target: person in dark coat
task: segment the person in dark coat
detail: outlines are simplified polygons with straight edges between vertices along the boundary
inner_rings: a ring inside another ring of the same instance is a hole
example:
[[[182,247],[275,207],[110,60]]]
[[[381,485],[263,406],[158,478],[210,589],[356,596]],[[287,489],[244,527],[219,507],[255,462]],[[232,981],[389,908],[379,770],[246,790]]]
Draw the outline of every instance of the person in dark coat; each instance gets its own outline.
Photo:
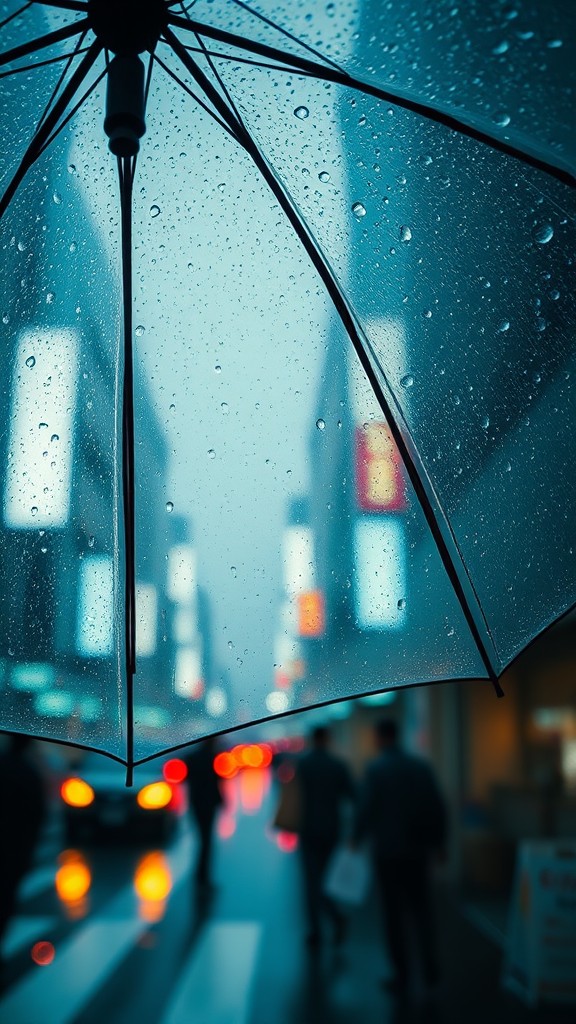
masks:
[[[211,860],[214,823],[217,812],[224,802],[218,776],[214,768],[214,760],[217,753],[216,743],[214,737],[210,737],[194,747],[185,759],[188,771],[187,778],[189,808],[197,829],[199,841],[199,848],[195,871],[195,878],[198,886],[207,888],[211,887]]]
[[[445,804],[432,770],[426,761],[403,751],[398,742],[396,721],[385,718],[375,728],[380,754],[368,767],[360,793],[354,835],[355,844],[367,837],[371,840],[373,862],[380,890],[385,934],[395,976],[385,987],[401,996],[408,988],[414,952],[418,955],[425,985],[432,990],[438,981],[438,972],[431,901],[430,868],[433,857],[444,857],[447,821]]]
[[[26,736],[18,734],[11,734],[5,738],[7,743],[0,754],[0,950],[10,921],[14,914],[18,889],[23,878],[30,868],[34,852],[45,816],[47,803],[44,780],[31,755],[33,741]]]
[[[326,727],[316,727],[312,733],[311,748],[298,762],[296,773],[299,788],[301,809],[300,846],[309,930],[307,938],[309,945],[317,945],[321,939],[321,921],[324,911],[332,922],[335,942],[339,943],[344,939],[346,918],[333,901],[323,894],[323,885],[327,867],[342,834],[342,814],[346,802],[354,799],[354,785],[348,768],[344,762],[329,751],[330,734]]]

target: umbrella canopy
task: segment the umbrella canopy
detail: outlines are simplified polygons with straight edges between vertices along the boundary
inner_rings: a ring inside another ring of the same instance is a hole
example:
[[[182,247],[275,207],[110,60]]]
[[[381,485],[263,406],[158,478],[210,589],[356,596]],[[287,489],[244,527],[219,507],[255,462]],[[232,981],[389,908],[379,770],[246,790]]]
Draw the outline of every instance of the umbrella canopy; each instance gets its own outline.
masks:
[[[576,506],[572,459],[575,422],[574,195],[574,4],[409,3],[404,0],[325,3],[93,0],[5,3],[1,6],[2,163],[0,167],[4,374],[2,412],[1,726],[101,750],[129,765],[211,733],[340,698],[435,680],[485,678],[493,681],[534,638],[573,606],[576,598]]]

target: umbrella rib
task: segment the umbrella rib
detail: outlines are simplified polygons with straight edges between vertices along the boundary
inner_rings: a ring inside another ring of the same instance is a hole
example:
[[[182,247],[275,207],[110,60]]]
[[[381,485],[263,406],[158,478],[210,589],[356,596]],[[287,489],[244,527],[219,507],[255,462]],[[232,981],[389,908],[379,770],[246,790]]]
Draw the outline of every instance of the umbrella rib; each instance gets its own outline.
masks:
[[[74,22],[70,24],[36,39],[24,43],[0,54],[0,67],[14,61],[57,43],[68,39],[78,34],[86,32],[91,26],[88,17]]]
[[[126,664],[126,714],[127,724],[126,737],[127,785],[132,785],[134,692],[133,679],[136,669],[135,548],[135,491],[134,458],[134,399],[132,321],[132,200],[135,163],[130,157],[118,157],[118,173],[120,192],[123,319],[123,350],[124,354],[122,412],[122,472],[125,543],[125,608]]]
[[[26,11],[32,4],[32,0],[28,0],[22,7],[17,10],[0,22],[0,29],[4,28],[8,24],[13,20]]]
[[[241,121],[235,118],[240,140],[286,215],[318,273],[353,344],[365,372],[382,408],[444,565],[489,678],[500,695],[495,649],[489,629],[452,529],[442,510],[406,425],[401,429],[361,341],[359,329],[352,312],[328,263],[304,221],[294,206],[283,186],[274,174],[254,140]],[[203,75],[177,37],[167,29],[166,37],[172,44],[176,53],[197,79]],[[212,85],[208,83],[214,94],[212,101],[223,117],[230,117],[230,112],[225,102]],[[464,580],[472,598],[467,595]]]
[[[340,72],[341,70],[337,63],[326,57],[320,52],[296,36],[261,13],[252,8],[242,0],[232,0],[233,3],[245,10],[256,18],[297,44],[317,58],[319,60],[324,62]]]
[[[284,65],[270,63],[242,57],[235,54],[230,54],[204,48],[189,46],[184,47],[188,52],[201,54],[230,62],[232,61],[254,67],[289,73],[294,73],[292,69],[288,68]],[[316,76],[311,72],[297,71],[299,77],[315,78]]]
[[[184,45],[170,29],[166,28],[164,32],[164,39],[172,48],[174,52],[198,84],[228,126],[234,137],[240,144],[244,146],[244,139],[250,137],[240,119],[229,107],[218,91],[205,74],[190,56]]]
[[[75,49],[68,59],[67,63],[63,69],[54,87],[51,95],[39,120],[36,131],[38,131],[42,124],[45,120],[65,78],[79,49],[81,48],[86,36],[86,32],[82,32],[79,37]]]
[[[85,92],[44,144],[42,146],[37,156],[41,156],[44,152],[52,143],[66,126],[89,97],[106,75],[109,68],[105,68]]]
[[[229,46],[236,47],[283,63],[288,71],[297,74],[301,71],[314,75],[317,79],[357,90],[410,111],[433,122],[437,123],[544,172],[572,187],[576,187],[576,176],[573,170],[562,163],[556,164],[516,146],[488,132],[471,125],[454,115],[395,91],[362,82],[345,72],[332,67],[319,64],[294,54],[285,54],[282,50],[197,21],[170,14],[168,20],[170,25],[212,39]]]
[[[32,139],[16,171],[0,199],[0,218],[3,216],[11,200],[28,171],[37,159],[59,121],[65,113],[69,102],[71,101],[103,49],[102,44],[96,39],[91,45],[73,74],[47,117]]]
[[[77,56],[87,52],[90,47],[83,47],[82,49],[76,50],[71,54],[65,54],[54,57],[32,64],[24,65],[8,71],[0,72],[0,80],[7,77],[17,74],[21,72],[32,71],[38,68],[46,66],[66,60],[72,56]]]
[[[237,136],[198,95],[183,82],[181,78],[174,72],[154,53],[153,58],[173,80],[218,123],[221,128],[225,131],[237,142],[239,141]]]

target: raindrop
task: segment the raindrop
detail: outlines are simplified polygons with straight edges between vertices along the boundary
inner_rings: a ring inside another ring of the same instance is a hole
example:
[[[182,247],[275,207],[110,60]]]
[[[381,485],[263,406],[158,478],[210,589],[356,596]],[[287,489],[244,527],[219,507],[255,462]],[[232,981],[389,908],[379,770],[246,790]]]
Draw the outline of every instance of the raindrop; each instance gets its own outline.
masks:
[[[93,548],[95,544],[95,537],[91,534],[88,539],[88,547]]]
[[[19,241],[17,247],[20,252],[24,252],[26,249],[26,245],[23,241]]]
[[[36,506],[32,506],[30,511],[32,516],[36,516],[38,512],[38,507]]]
[[[398,600],[397,605],[398,610],[404,610],[406,607],[406,600],[403,598]]]
[[[46,546],[42,546],[41,549],[41,553],[46,554],[48,549],[47,548]]]
[[[53,292],[48,292],[46,295],[46,303],[51,305],[54,301],[55,297],[55,293]]]
[[[55,442],[59,441],[59,435],[55,433],[51,435],[51,442]]]
[[[231,566],[231,573],[234,578],[238,577],[237,576],[237,569],[235,566]]]
[[[215,459],[216,455],[215,450],[213,449],[209,449],[207,455],[208,453],[208,457],[212,460]]]
[[[320,181],[323,183],[326,183],[330,181],[330,174],[326,171],[321,171],[318,176]]]
[[[322,431],[324,430],[326,425],[324,420],[320,417],[316,422],[316,426],[318,430]]]
[[[309,114],[309,109],[305,106],[302,105],[295,108],[294,114],[297,118],[302,120],[308,118]]]
[[[232,641],[230,639],[227,644],[228,647],[231,651],[234,647],[234,645]]]
[[[426,154],[419,157],[419,163],[423,166],[428,166],[433,163],[433,158],[430,154]]]
[[[76,242],[72,242],[69,247],[69,251],[74,254],[77,250],[77,244]]]
[[[36,362],[35,357],[32,355],[26,359],[25,364],[28,368],[32,368],[34,367]]]
[[[62,198],[60,194],[54,191],[53,196],[53,201],[56,205],[60,205],[62,202]]]
[[[453,636],[455,633],[455,631],[454,627],[450,627],[447,631],[447,635],[449,636]]]
[[[554,234],[554,230],[551,224],[546,223],[536,225],[533,229],[532,234],[533,241],[537,244],[543,245],[549,243]]]
[[[491,50],[494,55],[501,55],[507,52],[509,48],[509,44],[505,39]]]
[[[505,466],[505,471],[507,472],[511,472],[512,467],[510,461],[508,461]]]
[[[160,208],[157,204],[153,204],[150,208],[150,214],[152,218],[155,218],[159,216],[160,212]]]
[[[221,408],[223,413],[226,414],[229,412],[229,406],[227,402],[222,402],[221,404]]]
[[[500,127],[505,127],[509,125],[511,121],[511,118],[509,114],[503,111],[498,111],[492,116],[493,123]]]
[[[73,175],[76,174],[77,170],[76,166],[73,164],[69,164],[67,169],[69,173]]]
[[[174,507],[174,505],[172,501],[167,501],[166,504],[166,510],[169,514],[173,511]]]
[[[547,47],[551,49],[555,49],[563,47],[563,40],[558,38],[547,41]]]
[[[489,428],[490,424],[490,420],[488,415],[486,415],[482,418],[481,423],[481,427],[485,430]]]
[[[39,424],[39,429],[46,429],[48,428],[48,424],[46,422],[42,421]]]
[[[545,330],[547,326],[547,320],[543,317],[537,317],[535,321],[535,326],[537,331],[541,332]]]
[[[215,373],[220,374],[222,369],[220,365],[218,363],[214,368]]]
[[[362,203],[356,201],[352,206],[352,211],[355,217],[359,219],[363,218],[366,214],[366,210]]]
[[[553,301],[557,301],[560,297],[560,291],[556,289],[553,289],[550,293],[550,297]]]
[[[138,325],[135,329],[135,333],[137,337],[141,337],[144,335],[145,331],[145,327],[142,325]]]
[[[226,183],[222,182],[218,184],[218,190],[222,193],[225,191],[226,187]]]
[[[403,242],[410,242],[412,238],[412,232],[410,226],[400,226],[400,240]]]
[[[414,379],[411,374],[407,374],[402,377],[400,381],[401,385],[405,388],[411,388],[414,383]]]
[[[505,332],[509,330],[510,326],[510,322],[507,320],[501,320],[498,325],[498,330],[501,332]]]
[[[422,314],[424,318],[429,319],[432,317],[432,311],[429,309],[425,309]]]
[[[173,403],[169,405],[169,410],[171,413],[175,412],[175,410],[176,408],[174,403]]]
[[[536,384],[540,383],[542,378],[540,373],[536,371],[532,375],[532,382]]]

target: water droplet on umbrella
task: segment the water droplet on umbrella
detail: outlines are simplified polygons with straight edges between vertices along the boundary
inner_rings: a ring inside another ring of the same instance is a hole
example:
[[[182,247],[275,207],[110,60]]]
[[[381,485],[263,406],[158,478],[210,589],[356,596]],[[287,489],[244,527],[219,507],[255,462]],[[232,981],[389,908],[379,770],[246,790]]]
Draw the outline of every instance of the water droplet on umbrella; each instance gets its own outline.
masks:
[[[499,322],[498,326],[498,330],[501,332],[505,332],[509,330],[510,326],[510,322],[507,320],[503,320]]]
[[[547,326],[547,320],[543,317],[537,317],[535,322],[535,326],[537,331],[541,332],[545,330]]]
[[[534,242],[541,245],[547,244],[553,238],[554,230],[551,224],[547,223],[543,223],[535,226],[532,232],[532,237]]]
[[[238,577],[237,576],[237,569],[235,566],[231,566],[231,573],[234,578]]]
[[[563,45],[563,39],[553,39],[549,40],[546,44],[548,48],[553,49],[561,48]]]
[[[53,292],[48,292],[46,296],[46,303],[51,305],[54,301],[55,297],[55,293]]]
[[[412,232],[410,226],[400,226],[400,240],[403,242],[409,242],[412,238]]]
[[[55,433],[51,435],[51,442],[55,442],[59,441],[59,435]]]
[[[54,191],[53,196],[53,201],[56,205],[60,205],[62,202],[62,198],[60,194]]]
[[[447,635],[449,636],[453,636],[455,633],[455,631],[454,627],[450,627],[447,631]]]
[[[160,212],[160,208],[157,204],[153,204],[150,208],[150,214],[152,218],[155,218],[159,216]]]
[[[214,368],[215,373],[220,374],[222,369],[220,365],[218,363]]]
[[[43,546],[41,548],[41,553],[46,554],[47,552],[47,547]]]
[[[231,651],[234,647],[234,645],[232,641],[230,639],[227,644],[228,647]]]
[[[326,425],[324,420],[320,417],[316,422],[316,426],[318,430],[322,431],[324,430]]]
[[[428,166],[432,164],[433,160],[432,156],[428,154],[424,154],[419,157],[419,163],[423,166]]]
[[[330,174],[326,171],[321,171],[318,176],[320,181],[324,183],[326,183],[330,181]]]
[[[30,511],[32,516],[36,516],[38,512],[38,507],[36,506],[32,506]]]
[[[28,368],[33,368],[35,365],[35,361],[36,363],[35,357],[32,355],[26,359],[25,364]]]
[[[23,241],[19,241],[17,247],[20,252],[24,252],[26,249],[26,245]]]
[[[505,39],[492,49],[492,53],[495,55],[501,55],[507,52],[509,48],[509,43]]]
[[[169,410],[171,413],[175,412],[176,407],[174,403],[173,403],[169,405]]]
[[[406,607],[406,600],[403,598],[398,600],[397,605],[398,610],[404,610]]]
[[[556,289],[553,289],[550,293],[550,297],[553,301],[557,301],[560,297],[560,291]]]
[[[481,423],[481,427],[484,429],[488,429],[488,428],[490,424],[490,420],[488,415],[486,415],[482,418]]]
[[[401,385],[405,388],[409,388],[413,386],[414,382],[414,378],[411,374],[407,374],[402,377],[400,381]]]
[[[68,172],[73,175],[76,174],[77,170],[76,166],[72,163],[68,165]]]
[[[93,548],[95,544],[95,537],[91,534],[88,539],[88,547]]]
[[[69,249],[69,250],[71,253],[75,253],[77,250],[77,243],[74,242],[70,244]]]
[[[166,504],[166,510],[169,514],[173,511],[174,507],[174,505],[172,501],[167,501]]]
[[[422,314],[424,318],[429,319],[432,317],[432,311],[429,309],[425,309]]]
[[[218,190],[222,193],[224,192],[226,188],[226,183],[224,182],[222,182],[218,184]]]
[[[48,425],[46,422],[42,421],[39,424],[39,429],[47,429]]]
[[[536,384],[540,383],[542,378],[541,379],[541,374],[537,371],[532,374],[532,382]]]
[[[304,119],[308,118],[309,114],[309,110],[305,105],[301,105],[296,107],[294,111],[295,116],[300,119]]]
[[[227,402],[222,402],[221,405],[222,412],[226,414],[229,412],[229,406]]]
[[[208,457],[212,460],[215,459],[216,455],[216,453],[214,449],[209,449],[207,455],[208,453]]]
[[[354,215],[357,219],[361,219],[365,216],[367,211],[364,206],[361,202],[355,202],[352,206],[352,211]]]
[[[508,126],[511,122],[511,118],[509,114],[503,111],[497,111],[493,116],[493,121],[497,126],[504,127]]]
[[[140,337],[144,335],[145,331],[145,329],[143,325],[139,325],[135,328],[135,332],[136,336]]]

